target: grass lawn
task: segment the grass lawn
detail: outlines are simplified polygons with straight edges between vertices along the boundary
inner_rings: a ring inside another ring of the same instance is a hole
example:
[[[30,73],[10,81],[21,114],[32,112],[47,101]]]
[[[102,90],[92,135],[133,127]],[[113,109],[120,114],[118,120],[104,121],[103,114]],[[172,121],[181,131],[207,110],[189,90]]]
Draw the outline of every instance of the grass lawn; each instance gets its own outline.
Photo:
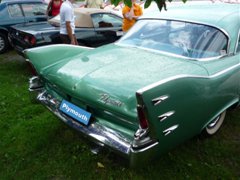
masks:
[[[106,151],[101,151],[98,155],[91,153],[91,149],[92,145],[82,138],[78,133],[67,126],[55,117],[46,109],[41,104],[34,104],[29,100],[28,85],[28,79],[30,75],[27,65],[23,59],[12,50],[0,55],[0,168],[0,179],[138,179],[199,179],[240,179],[240,108],[228,112],[226,120],[221,130],[214,137],[207,139],[196,137],[177,147],[168,153],[163,155],[156,161],[147,165],[143,164],[141,169],[132,169],[128,168],[126,161],[115,154]]]

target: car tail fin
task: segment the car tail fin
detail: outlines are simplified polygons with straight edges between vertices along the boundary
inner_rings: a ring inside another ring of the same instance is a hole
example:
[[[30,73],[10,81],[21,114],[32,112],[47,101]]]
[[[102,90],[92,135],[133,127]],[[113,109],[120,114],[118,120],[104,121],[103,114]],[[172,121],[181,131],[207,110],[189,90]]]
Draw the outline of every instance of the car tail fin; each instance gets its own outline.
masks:
[[[27,61],[29,61],[31,65],[35,68],[37,72],[41,70],[41,69],[49,66],[53,64],[58,63],[67,59],[69,59],[69,57],[73,57],[79,54],[92,49],[92,48],[83,47],[79,46],[68,45],[64,44],[59,44],[57,45],[51,45],[34,48],[28,49],[24,51],[24,55]]]

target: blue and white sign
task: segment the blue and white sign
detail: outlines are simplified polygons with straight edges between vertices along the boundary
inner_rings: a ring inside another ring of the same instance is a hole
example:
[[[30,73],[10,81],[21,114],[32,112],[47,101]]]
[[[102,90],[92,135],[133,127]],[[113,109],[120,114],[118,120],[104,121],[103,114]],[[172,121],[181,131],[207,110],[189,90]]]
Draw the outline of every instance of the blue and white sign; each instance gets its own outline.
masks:
[[[63,100],[60,106],[60,110],[73,118],[86,125],[88,125],[90,117],[91,117],[91,113],[88,112],[67,101],[65,100]]]

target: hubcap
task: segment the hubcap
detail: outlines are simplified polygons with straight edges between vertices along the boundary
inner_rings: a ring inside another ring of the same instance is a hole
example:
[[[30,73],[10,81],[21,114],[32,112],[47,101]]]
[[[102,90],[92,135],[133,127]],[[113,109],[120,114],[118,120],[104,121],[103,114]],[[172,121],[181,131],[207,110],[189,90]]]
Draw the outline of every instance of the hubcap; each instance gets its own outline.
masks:
[[[209,127],[207,128],[212,128],[216,125],[220,118],[220,116],[219,116],[207,126]]]
[[[214,134],[218,131],[222,124],[225,118],[226,112],[225,110],[224,112],[223,112],[211,122],[207,125],[206,129],[205,129],[207,134],[209,135],[213,135]]]

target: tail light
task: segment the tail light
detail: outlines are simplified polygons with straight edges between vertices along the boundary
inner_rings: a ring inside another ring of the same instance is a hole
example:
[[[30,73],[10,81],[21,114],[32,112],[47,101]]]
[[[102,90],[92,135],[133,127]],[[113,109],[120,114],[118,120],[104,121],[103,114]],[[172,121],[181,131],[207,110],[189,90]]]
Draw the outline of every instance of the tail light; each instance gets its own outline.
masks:
[[[24,37],[24,41],[27,43],[32,45],[32,46],[36,44],[36,38],[33,36],[25,35]]]
[[[141,128],[143,129],[147,129],[148,127],[148,121],[145,115],[143,106],[138,105],[137,108],[138,116]]]
[[[32,36],[30,40],[30,44],[33,45],[37,44],[36,43],[36,40],[34,36]]]

